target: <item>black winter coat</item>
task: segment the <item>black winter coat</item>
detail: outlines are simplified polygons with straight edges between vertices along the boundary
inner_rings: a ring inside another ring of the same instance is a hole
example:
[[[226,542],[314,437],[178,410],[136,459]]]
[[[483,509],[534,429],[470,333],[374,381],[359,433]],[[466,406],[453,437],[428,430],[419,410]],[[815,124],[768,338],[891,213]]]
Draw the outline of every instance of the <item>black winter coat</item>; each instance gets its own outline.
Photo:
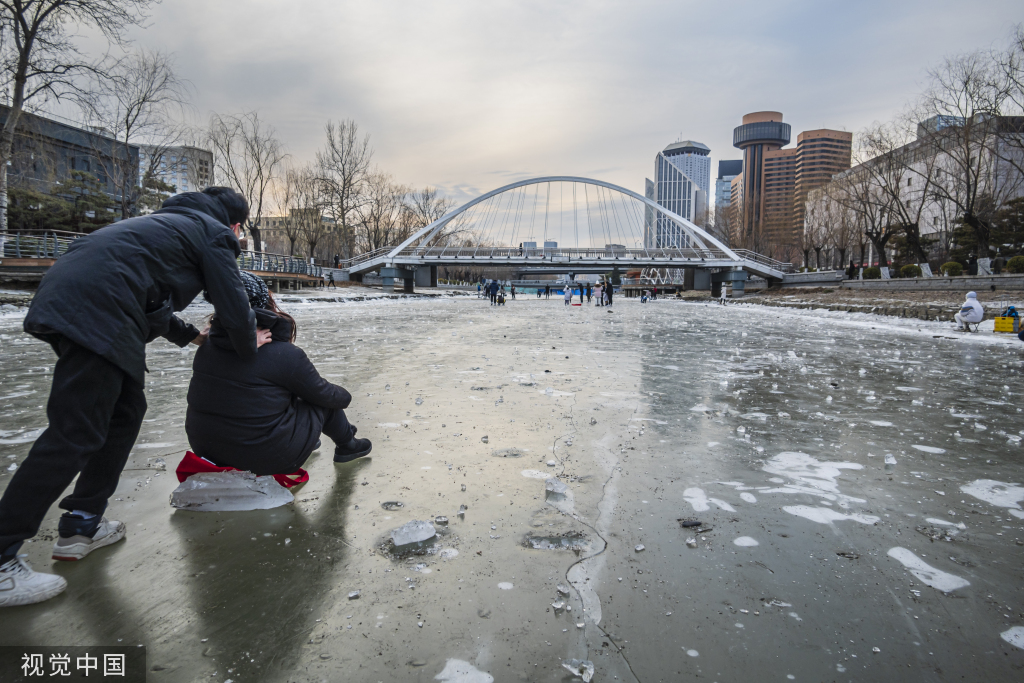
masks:
[[[65,254],[56,260],[42,280],[24,321],[24,331],[54,345],[63,337],[102,356],[140,383],[144,382],[146,344],[160,335],[183,348],[199,334],[198,330],[173,314],[186,307],[205,288],[236,350],[247,358],[256,354],[255,320],[235,260],[240,252],[239,242],[228,226],[229,216],[221,203],[214,198],[194,191],[169,198],[160,210],[152,214],[120,221],[74,241]]]
[[[192,450],[198,455],[223,466],[230,466],[263,474],[277,473],[276,464],[301,462],[311,453],[321,433],[325,410],[347,408],[352,398],[348,391],[323,379],[301,348],[289,342],[293,328],[290,322],[262,309],[256,309],[258,325],[271,330],[274,341],[259,348],[255,358],[243,359],[233,349],[217,319],[213,320],[209,340],[196,351],[187,401],[186,431]]]

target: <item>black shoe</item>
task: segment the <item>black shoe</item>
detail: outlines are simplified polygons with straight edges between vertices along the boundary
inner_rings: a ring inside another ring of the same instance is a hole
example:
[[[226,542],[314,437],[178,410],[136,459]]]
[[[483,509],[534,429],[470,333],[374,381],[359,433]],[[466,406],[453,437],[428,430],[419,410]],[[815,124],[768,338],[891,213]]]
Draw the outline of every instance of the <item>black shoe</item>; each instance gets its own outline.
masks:
[[[70,538],[74,536],[85,536],[91,538],[95,535],[102,520],[102,515],[96,515],[89,519],[85,519],[70,512],[66,512],[59,518],[58,525],[58,533],[61,538]]]
[[[353,437],[347,444],[335,446],[334,463],[346,463],[367,455],[372,451],[372,445],[370,439],[358,439]]]

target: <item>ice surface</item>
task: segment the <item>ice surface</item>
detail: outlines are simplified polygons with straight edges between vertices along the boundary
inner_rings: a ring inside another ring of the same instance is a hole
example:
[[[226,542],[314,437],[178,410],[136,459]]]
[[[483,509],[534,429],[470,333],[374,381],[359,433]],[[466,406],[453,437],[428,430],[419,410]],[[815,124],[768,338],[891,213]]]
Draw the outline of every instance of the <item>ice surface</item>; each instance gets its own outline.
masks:
[[[448,659],[444,669],[434,677],[434,680],[442,681],[442,683],[493,683],[494,679],[490,674],[479,670],[468,662],[456,659]]]
[[[902,547],[896,547],[889,550],[887,554],[901,563],[917,578],[924,583],[943,592],[950,592],[970,585],[970,582],[962,578],[931,567],[913,552]]]
[[[239,511],[275,508],[293,502],[294,496],[271,476],[258,477],[250,472],[228,471],[230,472],[199,473],[192,475],[178,486],[171,494],[170,503],[174,508],[196,511]]]
[[[529,478],[540,479],[546,479],[550,478],[550,473],[542,471],[529,469],[521,472],[522,476]]]
[[[570,659],[562,663],[563,668],[571,672],[576,677],[582,678],[585,683],[589,683],[593,678],[595,669],[593,663],[587,660]]]
[[[390,535],[396,549],[402,550],[421,546],[436,537],[436,530],[432,523],[428,521],[418,520],[413,520],[391,531]]]

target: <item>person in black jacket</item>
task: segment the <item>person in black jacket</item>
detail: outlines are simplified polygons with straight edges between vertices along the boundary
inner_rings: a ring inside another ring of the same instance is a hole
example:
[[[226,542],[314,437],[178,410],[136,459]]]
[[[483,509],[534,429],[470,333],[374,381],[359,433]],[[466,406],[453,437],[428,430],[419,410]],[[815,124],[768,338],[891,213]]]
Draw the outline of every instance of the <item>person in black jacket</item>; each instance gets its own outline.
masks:
[[[255,311],[258,327],[271,331],[273,343],[261,347],[255,358],[244,358],[236,352],[217,315],[212,321],[208,339],[195,354],[185,425],[190,444],[195,454],[223,467],[233,467],[260,475],[287,474],[297,470],[317,447],[322,432],[335,442],[335,462],[348,462],[370,453],[372,447],[369,439],[357,439],[344,411],[353,399],[348,391],[323,379],[302,349],[294,344],[296,329],[294,320],[278,308],[263,280],[243,271],[250,302]]]
[[[0,606],[26,604],[47,600],[67,588],[63,577],[33,571],[16,555],[23,541],[34,536],[50,506],[77,476],[74,491],[58,504],[67,512],[60,518],[53,559],[77,560],[124,537],[126,525],[102,517],[140,429],[147,406],[144,391],[145,345],[160,336],[182,347],[204,341],[202,333],[173,314],[184,309],[204,288],[209,292],[223,329],[236,353],[243,358],[255,358],[258,346],[256,324],[235,262],[241,248],[236,234],[249,213],[245,199],[231,189],[213,187],[201,193],[182,193],[167,200],[161,209],[150,215],[123,220],[76,240],[43,277],[23,324],[26,332],[51,344],[57,356],[47,408],[48,425],[8,484],[0,505]]]

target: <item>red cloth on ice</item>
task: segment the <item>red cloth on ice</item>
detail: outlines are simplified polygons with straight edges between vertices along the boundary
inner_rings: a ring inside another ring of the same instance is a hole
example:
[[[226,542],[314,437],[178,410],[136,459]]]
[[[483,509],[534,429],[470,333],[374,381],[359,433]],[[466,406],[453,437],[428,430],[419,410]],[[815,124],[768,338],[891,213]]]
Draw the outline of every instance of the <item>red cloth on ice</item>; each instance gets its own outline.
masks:
[[[179,483],[184,482],[190,475],[205,472],[241,471],[233,467],[220,467],[188,450],[176,469],[176,473]],[[288,474],[278,474],[272,475],[278,483],[286,488],[290,488],[308,481],[310,476],[306,470],[300,468],[295,472]]]

